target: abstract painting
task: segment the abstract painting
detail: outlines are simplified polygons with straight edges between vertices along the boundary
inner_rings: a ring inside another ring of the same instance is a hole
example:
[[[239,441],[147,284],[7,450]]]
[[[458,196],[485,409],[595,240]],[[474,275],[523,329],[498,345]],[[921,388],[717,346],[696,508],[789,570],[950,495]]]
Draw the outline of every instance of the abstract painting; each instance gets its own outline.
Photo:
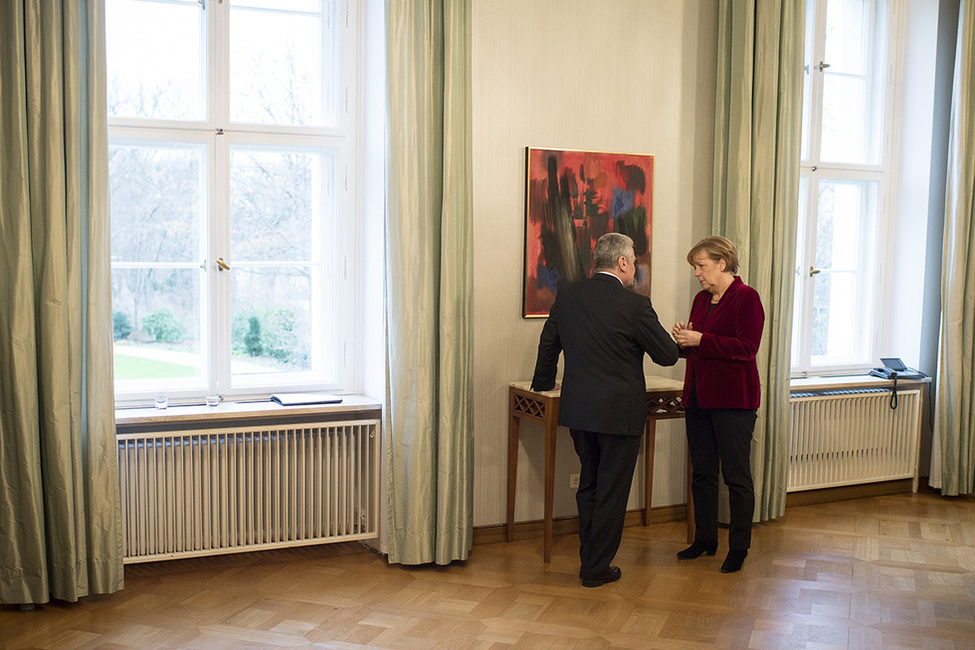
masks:
[[[598,237],[609,232],[624,233],[633,239],[637,264],[634,291],[650,296],[653,178],[654,159],[653,155],[535,148],[527,146],[526,237],[523,314],[525,318],[547,317],[560,285],[588,278],[592,272],[592,252]]]

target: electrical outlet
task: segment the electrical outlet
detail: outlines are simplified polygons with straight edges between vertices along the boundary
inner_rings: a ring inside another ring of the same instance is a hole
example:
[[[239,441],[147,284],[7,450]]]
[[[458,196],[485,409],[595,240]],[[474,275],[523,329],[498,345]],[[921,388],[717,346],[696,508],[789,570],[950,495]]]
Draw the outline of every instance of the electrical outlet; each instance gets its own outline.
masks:
[[[578,488],[580,480],[580,474],[576,473],[574,474],[570,474],[569,479],[569,488]]]

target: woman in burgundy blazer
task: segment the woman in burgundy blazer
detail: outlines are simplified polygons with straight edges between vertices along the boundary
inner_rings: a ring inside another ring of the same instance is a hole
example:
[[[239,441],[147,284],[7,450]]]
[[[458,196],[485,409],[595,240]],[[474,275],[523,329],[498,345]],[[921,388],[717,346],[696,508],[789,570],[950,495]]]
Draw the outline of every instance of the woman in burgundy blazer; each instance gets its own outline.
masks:
[[[703,554],[714,555],[717,549],[718,481],[719,471],[728,486],[730,513],[729,552],[721,568],[722,572],[740,571],[750,545],[754,498],[750,464],[751,440],[760,400],[760,382],[756,359],[764,325],[764,311],[758,293],[736,276],[738,264],[737,253],[732,242],[722,237],[712,236],[701,240],[688,252],[687,259],[703,289],[695,296],[688,323],[675,323],[672,333],[686,359],[683,399],[688,442],[692,466],[692,491],[695,510],[695,540],[691,546],[678,553],[679,559],[694,559]]]

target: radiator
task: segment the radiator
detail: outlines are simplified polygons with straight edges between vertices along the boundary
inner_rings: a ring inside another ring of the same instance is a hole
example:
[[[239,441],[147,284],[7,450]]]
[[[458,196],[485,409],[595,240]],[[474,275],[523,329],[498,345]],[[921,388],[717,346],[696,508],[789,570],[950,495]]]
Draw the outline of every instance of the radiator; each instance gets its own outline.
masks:
[[[791,397],[791,417],[788,492],[847,485],[911,478],[917,490],[917,471],[921,414],[921,390],[899,390],[897,394],[897,409],[890,409],[891,392],[886,389],[857,389],[808,393],[793,393]]]
[[[378,537],[379,483],[379,420],[352,421],[267,427],[215,428],[185,432],[119,433],[117,437],[125,563],[130,563],[372,538]]]

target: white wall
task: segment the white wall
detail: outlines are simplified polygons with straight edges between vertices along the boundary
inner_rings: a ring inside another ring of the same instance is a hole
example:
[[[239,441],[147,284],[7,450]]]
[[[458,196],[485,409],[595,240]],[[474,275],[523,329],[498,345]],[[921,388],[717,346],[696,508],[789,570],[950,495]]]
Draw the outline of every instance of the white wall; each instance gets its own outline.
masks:
[[[474,525],[481,526],[504,523],[506,491],[507,385],[511,382],[530,379],[542,321],[522,319],[522,277],[524,260],[525,146],[655,154],[651,301],[665,326],[686,317],[697,286],[684,259],[685,252],[710,229],[717,2],[713,0],[609,0],[474,0],[473,7],[474,279],[475,450]],[[685,447],[682,422],[672,420],[658,423],[653,506],[685,503]],[[542,518],[543,501],[542,427],[526,423],[521,428],[516,521]],[[568,475],[579,467],[566,430],[560,428],[556,472],[555,517],[575,515],[574,491],[568,488]],[[657,368],[648,361],[647,372],[681,379],[684,361],[672,368]],[[639,468],[629,507],[641,507],[642,472]]]
[[[362,330],[359,340],[362,369],[357,375],[355,390],[385,404],[385,359],[384,330],[385,324],[384,265],[376,262],[384,257],[385,190],[387,99],[385,89],[386,70],[385,53],[385,5],[383,0],[362,0],[358,17],[359,35],[365,55],[359,70],[361,94],[358,100],[361,111],[361,144],[359,202],[363,217],[358,235],[358,259],[366,260],[357,273],[359,288]],[[382,553],[387,552],[387,489],[384,480],[380,491],[380,538],[376,545]],[[380,455],[381,477],[386,475],[385,453]]]
[[[892,199],[888,211],[889,244],[896,251],[890,268],[883,272],[894,280],[888,283],[886,304],[898,306],[890,318],[885,320],[887,346],[877,356],[900,357],[911,367],[919,367],[922,347],[921,329],[925,286],[925,245],[928,235],[928,212],[930,201],[938,25],[938,4],[928,0],[905,0],[894,5],[897,11],[893,36],[904,45],[894,63],[903,73],[902,83],[895,90],[894,100],[900,111],[900,118],[894,129],[894,141],[890,143],[898,160],[893,169]]]

